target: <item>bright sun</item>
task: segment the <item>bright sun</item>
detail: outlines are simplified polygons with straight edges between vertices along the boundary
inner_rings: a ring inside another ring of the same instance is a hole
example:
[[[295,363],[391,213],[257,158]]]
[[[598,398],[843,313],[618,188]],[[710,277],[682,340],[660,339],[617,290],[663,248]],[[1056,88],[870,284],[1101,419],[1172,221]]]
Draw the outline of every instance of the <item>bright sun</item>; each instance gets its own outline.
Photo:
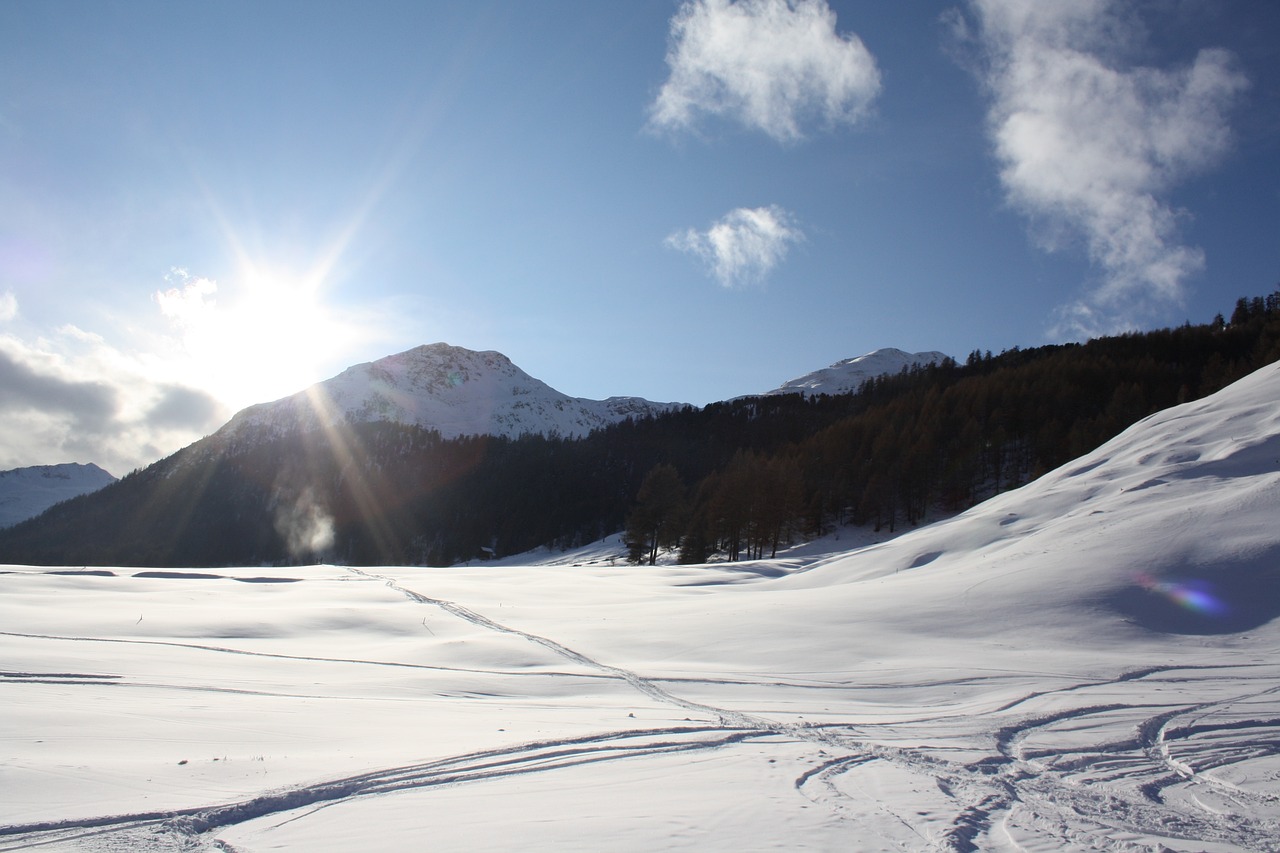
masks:
[[[182,344],[194,375],[186,377],[186,383],[202,387],[223,401],[233,410],[286,396],[326,377],[318,375],[335,356],[349,350],[361,336],[358,323],[345,322],[336,309],[326,303],[320,282],[316,276],[301,276],[282,270],[251,267],[226,288],[209,279],[192,277],[184,270],[173,270],[168,280],[176,286],[155,296],[163,314],[182,330]]]

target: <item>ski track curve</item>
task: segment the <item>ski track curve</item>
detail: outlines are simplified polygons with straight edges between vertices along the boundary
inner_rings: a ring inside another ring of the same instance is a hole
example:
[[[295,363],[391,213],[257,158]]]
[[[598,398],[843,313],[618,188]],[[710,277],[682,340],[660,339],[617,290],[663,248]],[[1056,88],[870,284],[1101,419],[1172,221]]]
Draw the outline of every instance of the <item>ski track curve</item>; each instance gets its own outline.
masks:
[[[173,641],[118,638],[106,638],[0,631],[0,636],[82,643],[95,643],[171,647],[224,654],[317,663],[328,663],[450,672],[466,674],[484,674],[516,677],[525,676],[570,676],[586,678],[597,677],[587,673],[583,674],[560,672],[529,673],[518,670],[479,669],[393,661],[298,655],[257,651],[208,644],[186,643]],[[30,673],[32,677],[47,678],[59,677],[55,674]],[[23,674],[0,673],[0,678]],[[83,678],[106,678],[98,675],[84,675]]]
[[[751,715],[686,700],[630,670],[601,662],[548,638],[502,624],[454,602],[430,597],[403,586],[390,578],[353,568],[347,569],[366,578],[382,581],[389,587],[415,602],[435,606],[473,625],[499,633],[517,636],[542,647],[571,662],[626,682],[637,691],[654,700],[690,712],[710,715],[718,719],[722,727],[760,730],[780,734],[786,726]]]
[[[1112,829],[1183,841],[1210,841],[1249,851],[1280,851],[1280,822],[1206,810],[1193,812],[1171,807],[1160,794],[1166,788],[1183,783],[1210,785],[1238,795],[1240,800],[1280,801],[1280,797],[1253,794],[1210,777],[1172,754],[1169,740],[1207,732],[1240,731],[1280,725],[1280,719],[1247,719],[1216,725],[1194,725],[1170,728],[1175,721],[1280,692],[1279,685],[1209,701],[1178,706],[1119,703],[1088,705],[1027,717],[993,732],[996,754],[971,766],[985,773],[998,773],[1009,793],[1008,808],[1029,807],[1037,824],[1055,823],[1059,842],[1087,846],[1087,834],[1079,826],[1093,824],[1096,836],[1106,838]],[[1164,709],[1138,721],[1131,738],[1092,745],[1087,751],[1046,749],[1030,754],[1022,748],[1022,741],[1034,730],[1114,711],[1141,711],[1145,708]],[[1116,685],[1178,670],[1221,670],[1235,667],[1170,665],[1132,670],[1113,679],[1063,688],[1059,693],[1076,692],[1087,686]],[[1130,763],[1120,781],[1128,784],[1086,785],[1069,777],[1117,762]],[[1244,752],[1246,757],[1280,755],[1280,740],[1265,744],[1240,744],[1226,751]],[[1006,705],[1004,711],[1023,703],[1028,697]],[[1234,763],[1231,756],[1219,760],[1223,766]],[[1055,691],[1035,693],[1035,697],[1052,695]]]
[[[17,850],[111,834],[129,835],[144,830],[180,845],[174,849],[190,849],[198,843],[227,845],[217,839],[200,839],[217,829],[270,815],[367,796],[421,788],[449,786],[599,762],[667,753],[710,750],[762,736],[760,732],[709,726],[687,726],[616,732],[534,742],[460,755],[277,790],[239,802],[221,805],[0,826],[0,851]]]
[[[1200,718],[1219,709],[1280,692],[1279,685],[1209,701],[1176,706],[1118,702],[1078,705],[1066,709],[1025,716],[990,730],[991,754],[971,763],[956,762],[921,749],[864,744],[865,755],[935,779],[940,790],[957,803],[952,822],[919,850],[976,851],[995,847],[1019,849],[1009,832],[1010,823],[1027,827],[1059,848],[1094,849],[1119,833],[1182,841],[1209,841],[1243,851],[1280,851],[1280,822],[1246,817],[1247,808],[1237,814],[1175,808],[1160,797],[1160,791],[1177,784],[1205,785],[1243,805],[1280,803],[1280,794],[1250,792],[1208,775],[1207,769],[1230,766],[1239,760],[1280,755],[1280,737],[1248,739],[1217,746],[1215,756],[1195,763],[1174,756],[1169,744],[1192,736],[1280,729],[1280,717],[1246,718],[1220,723],[1177,723],[1189,717]],[[1128,739],[1090,744],[1089,748],[1025,750],[1023,743],[1035,730],[1084,721],[1091,716],[1124,711],[1142,712],[1160,710],[1139,719]],[[1087,688],[1117,685],[1176,670],[1219,670],[1237,667],[1171,665],[1145,668],[1028,695],[1002,705],[996,712],[1007,712],[1035,698],[1079,693]],[[838,774],[862,765],[869,759],[835,759],[802,775],[796,786],[804,792],[821,783],[824,796],[809,798],[829,803],[844,795],[831,783]],[[1120,779],[1090,786],[1073,778],[1117,763],[1126,765]],[[860,724],[859,731],[863,738],[876,738],[875,725]]]
[[[752,731],[760,735],[782,735],[851,753],[810,770],[796,780],[795,789],[803,794],[811,781],[817,780],[827,792],[821,799],[840,817],[852,817],[857,813],[844,805],[848,798],[834,784],[834,777],[854,767],[878,758],[890,760],[919,772],[933,773],[942,767],[936,759],[911,750],[865,744],[859,739],[840,734],[827,727],[784,723],[752,714],[690,701],[665,689],[634,671],[604,663],[548,638],[499,623],[454,602],[425,595],[384,576],[349,567],[350,572],[379,581],[415,602],[435,606],[476,626],[524,638],[582,666],[594,669],[622,679],[649,698],[686,710],[714,716],[723,728]],[[1003,790],[994,796],[984,784],[982,791],[965,799],[953,825],[942,837],[940,849],[962,851],[977,849],[968,841],[989,823],[993,800],[1004,803]],[[876,808],[902,824],[928,847],[933,845],[905,819],[884,803],[878,803]]]

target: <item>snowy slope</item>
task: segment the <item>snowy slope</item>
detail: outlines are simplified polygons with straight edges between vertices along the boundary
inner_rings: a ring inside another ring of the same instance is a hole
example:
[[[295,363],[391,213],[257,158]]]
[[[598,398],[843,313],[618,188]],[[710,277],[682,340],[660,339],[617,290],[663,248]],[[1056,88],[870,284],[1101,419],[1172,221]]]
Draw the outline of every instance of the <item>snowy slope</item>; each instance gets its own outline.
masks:
[[[493,351],[478,352],[441,343],[422,346],[372,362],[351,367],[337,376],[279,401],[252,406],[238,413],[220,432],[230,437],[247,426],[265,426],[282,432],[296,428],[309,430],[339,422],[391,421],[437,429],[446,438],[477,434],[517,436],[523,433],[556,434],[568,437],[581,436],[597,428],[632,417],[642,417],[680,406],[673,403],[655,403],[635,397],[614,397],[601,401],[569,397],[525,373],[505,356]]]
[[[313,567],[206,572],[70,571],[15,567],[0,576],[0,688],[5,689],[6,759],[0,766],[0,849],[83,850],[437,850],[1280,851],[1280,365],[1270,366],[1210,398],[1149,417],[1088,456],[950,520],[857,551],[717,566],[546,566],[434,569]]]
[[[8,527],[40,514],[55,504],[79,495],[90,493],[116,481],[116,477],[94,464],[65,463],[56,465],[36,466],[0,471],[0,527]]]
[[[970,511],[890,543],[859,552],[792,579],[793,584],[826,587],[851,571],[859,582],[909,571],[925,585],[946,574],[971,576],[976,567],[999,580],[966,591],[966,601],[980,595],[984,605],[1003,613],[1028,612],[1040,630],[1047,630],[1046,607],[1026,608],[1028,599],[1039,599],[1064,613],[1063,628],[1088,634],[1096,617],[1114,627],[1110,614],[1123,613],[1126,624],[1159,631],[1216,634],[1253,629],[1280,614],[1280,365],[1270,365],[1214,396],[1149,416],[1098,449],[1017,490],[1001,494]],[[930,630],[955,631],[969,623],[964,609],[951,601],[938,603],[938,619]]]
[[[865,381],[879,376],[896,374],[905,368],[939,363],[949,357],[943,353],[934,351],[917,353],[909,353],[893,348],[883,348],[864,355],[844,360],[787,382],[766,394],[771,395],[802,393],[808,396],[820,394],[839,394],[856,392]]]

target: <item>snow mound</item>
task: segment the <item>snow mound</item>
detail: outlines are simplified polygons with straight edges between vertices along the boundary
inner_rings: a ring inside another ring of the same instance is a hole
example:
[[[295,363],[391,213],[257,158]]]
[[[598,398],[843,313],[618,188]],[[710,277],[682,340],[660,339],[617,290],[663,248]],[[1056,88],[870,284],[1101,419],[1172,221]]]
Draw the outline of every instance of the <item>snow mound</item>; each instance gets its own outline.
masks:
[[[64,464],[24,467],[0,472],[0,528],[11,526],[40,514],[55,504],[77,496],[95,491],[116,481],[115,477],[95,464],[68,463]]]
[[[945,354],[937,351],[910,353],[894,348],[883,348],[864,355],[843,360],[827,367],[788,381],[776,389],[766,392],[766,395],[801,393],[807,396],[856,392],[865,381],[881,376],[895,374],[912,367],[940,363],[949,357]]]
[[[1096,450],[1019,489],[1003,494],[954,518],[824,564],[784,581],[796,587],[857,586],[859,597],[876,596],[874,578],[893,588],[898,601],[909,584],[920,630],[937,633],[1060,628],[1078,634],[1114,629],[1117,614],[1126,625],[1167,634],[1226,634],[1252,630],[1280,616],[1280,411],[1280,366],[1263,369],[1208,398],[1151,415]],[[992,621],[974,620],[975,613],[989,615]]]
[[[220,432],[231,437],[247,427],[266,427],[275,433],[322,428],[336,423],[389,421],[438,430],[446,438],[482,434],[515,437],[525,433],[579,437],[594,430],[633,417],[646,417],[681,406],[676,403],[654,403],[637,397],[614,397],[601,401],[570,397],[527,374],[498,351],[479,352],[439,343],[419,347],[369,363],[352,366],[339,375],[293,395],[274,402],[256,405],[239,412]]]

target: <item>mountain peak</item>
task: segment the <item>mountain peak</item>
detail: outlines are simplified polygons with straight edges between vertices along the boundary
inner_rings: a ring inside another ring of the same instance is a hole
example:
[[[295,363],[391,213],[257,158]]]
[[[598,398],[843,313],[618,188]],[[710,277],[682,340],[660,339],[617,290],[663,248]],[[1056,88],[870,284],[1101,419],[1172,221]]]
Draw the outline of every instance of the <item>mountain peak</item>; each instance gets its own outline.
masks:
[[[656,403],[632,397],[612,397],[603,402],[567,396],[521,370],[507,356],[495,351],[476,351],[440,342],[419,346],[375,361],[356,365],[295,395],[242,410],[221,431],[230,436],[249,426],[266,427],[275,432],[316,429],[340,422],[389,421],[435,429],[447,438],[480,434],[514,437],[526,433],[575,437],[626,418],[656,414],[680,404]]]
[[[93,463],[65,463],[53,465],[41,465],[0,471],[0,527],[7,527],[38,515],[56,503],[97,490],[117,480],[114,476]]]
[[[866,380],[885,375],[896,374],[905,368],[940,363],[950,357],[944,353],[935,351],[911,353],[895,348],[881,348],[866,354],[842,360],[830,366],[791,380],[765,394],[772,395],[801,393],[807,396],[856,392]]]

